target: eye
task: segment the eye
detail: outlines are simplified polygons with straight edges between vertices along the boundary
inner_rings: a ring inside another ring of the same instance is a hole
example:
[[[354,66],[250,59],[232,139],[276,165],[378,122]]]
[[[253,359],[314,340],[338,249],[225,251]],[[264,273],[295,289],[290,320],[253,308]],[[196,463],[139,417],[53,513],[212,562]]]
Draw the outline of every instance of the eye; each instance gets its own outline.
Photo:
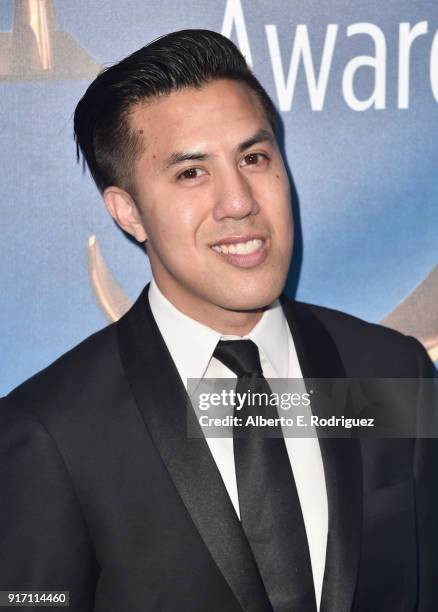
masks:
[[[242,161],[244,166],[254,166],[263,167],[269,162],[269,158],[266,154],[262,153],[250,153],[245,155]]]
[[[200,168],[188,168],[182,172],[177,176],[178,180],[189,180],[198,178],[204,174],[205,174],[205,170],[204,170]]]

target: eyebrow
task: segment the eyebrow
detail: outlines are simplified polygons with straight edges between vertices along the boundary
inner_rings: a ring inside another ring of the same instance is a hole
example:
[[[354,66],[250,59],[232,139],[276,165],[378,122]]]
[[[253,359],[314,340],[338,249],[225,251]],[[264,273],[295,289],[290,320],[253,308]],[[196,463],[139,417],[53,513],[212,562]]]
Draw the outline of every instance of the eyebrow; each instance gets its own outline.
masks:
[[[276,144],[275,143],[275,139],[272,133],[265,129],[260,129],[251,137],[238,145],[237,149],[240,153],[251,147],[255,145],[263,142],[267,142],[272,145]]]
[[[170,155],[164,163],[163,169],[167,170],[174,166],[187,161],[203,161],[212,158],[210,154],[198,152],[191,152],[175,152]],[[263,142],[267,142],[273,146],[275,143],[275,139],[272,133],[265,129],[260,129],[254,133],[251,137],[237,145],[236,150],[240,153],[255,145]]]

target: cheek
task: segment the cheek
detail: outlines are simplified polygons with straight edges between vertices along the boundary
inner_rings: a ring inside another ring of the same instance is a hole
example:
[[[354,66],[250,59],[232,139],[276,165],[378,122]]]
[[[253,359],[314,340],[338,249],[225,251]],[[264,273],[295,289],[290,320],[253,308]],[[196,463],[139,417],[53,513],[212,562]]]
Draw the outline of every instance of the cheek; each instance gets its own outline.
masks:
[[[275,179],[271,183],[265,195],[266,211],[276,235],[285,239],[290,234],[292,227],[292,214],[289,185],[288,180],[276,172]]]
[[[169,194],[150,210],[148,217],[148,227],[151,240],[158,246],[165,249],[171,246],[175,253],[182,257],[189,251],[194,248],[198,229],[202,222],[202,218],[200,215],[200,207],[192,200],[188,198],[177,200],[174,194]],[[178,251],[178,248],[184,247],[184,251]]]

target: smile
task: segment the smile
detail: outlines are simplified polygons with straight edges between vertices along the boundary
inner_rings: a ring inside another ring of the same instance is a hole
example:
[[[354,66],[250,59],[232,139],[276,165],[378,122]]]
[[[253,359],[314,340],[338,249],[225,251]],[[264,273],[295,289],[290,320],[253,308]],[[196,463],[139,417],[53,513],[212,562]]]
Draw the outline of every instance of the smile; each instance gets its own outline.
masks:
[[[258,239],[254,239],[246,242],[242,242],[231,244],[213,245],[212,249],[219,253],[244,255],[253,253],[259,249],[263,245],[263,240]]]
[[[257,238],[233,240],[226,241],[224,240],[217,244],[212,244],[211,249],[227,262],[234,266],[244,268],[251,268],[260,265],[266,258],[268,253],[267,242],[265,239]]]

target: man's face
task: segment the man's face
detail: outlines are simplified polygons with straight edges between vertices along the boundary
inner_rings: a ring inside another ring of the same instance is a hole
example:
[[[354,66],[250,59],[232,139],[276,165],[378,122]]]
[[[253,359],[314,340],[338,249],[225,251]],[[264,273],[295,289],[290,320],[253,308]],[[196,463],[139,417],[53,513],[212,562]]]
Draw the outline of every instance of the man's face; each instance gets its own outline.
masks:
[[[215,80],[199,89],[186,89],[134,108],[130,126],[140,134],[144,142],[144,151],[136,163],[134,175],[136,203],[147,239],[147,249],[154,277],[163,294],[178,308],[193,318],[211,323],[227,311],[245,311],[259,309],[271,303],[282,292],[290,261],[292,242],[292,223],[288,177],[268,120],[255,93],[243,83],[227,80]]]

